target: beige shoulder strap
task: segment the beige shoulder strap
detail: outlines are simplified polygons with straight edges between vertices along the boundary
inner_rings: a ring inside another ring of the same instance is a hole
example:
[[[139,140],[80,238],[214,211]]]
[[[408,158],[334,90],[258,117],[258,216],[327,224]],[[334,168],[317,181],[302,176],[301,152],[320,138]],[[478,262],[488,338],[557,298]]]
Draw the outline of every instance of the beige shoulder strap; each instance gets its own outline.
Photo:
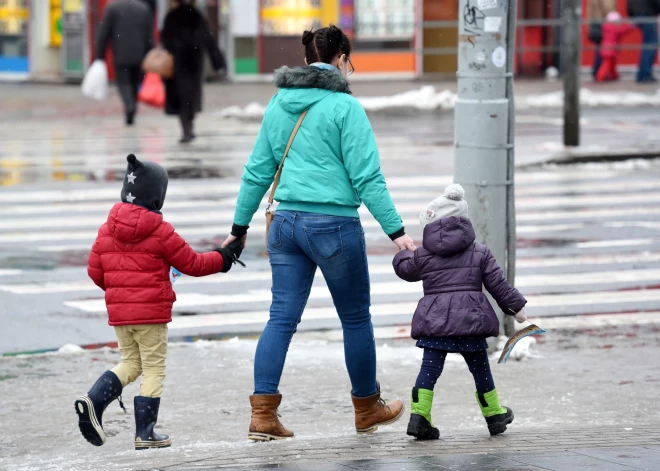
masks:
[[[290,149],[297,133],[309,109],[305,109],[301,114],[291,134],[289,139],[281,162],[276,173],[269,197],[268,202],[269,207],[273,203],[276,190],[280,180],[284,164]]]

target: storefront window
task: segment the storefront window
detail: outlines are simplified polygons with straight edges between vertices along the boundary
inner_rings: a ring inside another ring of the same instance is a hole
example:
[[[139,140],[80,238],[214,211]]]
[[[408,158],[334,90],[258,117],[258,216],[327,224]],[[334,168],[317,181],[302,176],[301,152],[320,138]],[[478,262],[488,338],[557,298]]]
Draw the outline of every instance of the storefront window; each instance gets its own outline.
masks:
[[[372,40],[381,41],[391,41],[411,40],[414,35],[415,5],[415,0],[355,0],[354,4],[356,19],[356,36],[359,41],[368,41]]]
[[[0,0],[0,73],[20,73],[24,74],[28,72],[28,43],[27,38],[29,14],[27,0]]]
[[[302,30],[317,29],[323,26],[323,17],[322,0],[263,0],[261,13],[262,21],[262,31],[264,35],[281,36],[298,36]]]

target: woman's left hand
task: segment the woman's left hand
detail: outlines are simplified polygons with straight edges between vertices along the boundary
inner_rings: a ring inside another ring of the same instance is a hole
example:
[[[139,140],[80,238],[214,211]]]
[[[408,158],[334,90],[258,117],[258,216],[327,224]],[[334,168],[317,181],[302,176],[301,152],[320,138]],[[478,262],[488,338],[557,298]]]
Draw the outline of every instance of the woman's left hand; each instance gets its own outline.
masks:
[[[231,244],[233,242],[237,240],[238,238],[230,234],[223,243],[221,247],[224,248]],[[242,247],[245,248],[246,246],[247,234],[241,238],[242,243]]]

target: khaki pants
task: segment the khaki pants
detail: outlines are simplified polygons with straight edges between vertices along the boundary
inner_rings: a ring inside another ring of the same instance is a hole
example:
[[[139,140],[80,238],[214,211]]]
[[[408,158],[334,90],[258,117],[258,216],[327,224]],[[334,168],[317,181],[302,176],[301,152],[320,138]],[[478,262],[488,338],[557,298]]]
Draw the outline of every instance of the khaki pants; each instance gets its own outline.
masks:
[[[118,343],[122,358],[121,363],[111,370],[119,379],[124,387],[133,382],[142,374],[143,376],[140,391],[140,395],[145,397],[158,398],[162,395],[167,352],[168,330],[167,324],[143,324],[137,325],[115,326]]]

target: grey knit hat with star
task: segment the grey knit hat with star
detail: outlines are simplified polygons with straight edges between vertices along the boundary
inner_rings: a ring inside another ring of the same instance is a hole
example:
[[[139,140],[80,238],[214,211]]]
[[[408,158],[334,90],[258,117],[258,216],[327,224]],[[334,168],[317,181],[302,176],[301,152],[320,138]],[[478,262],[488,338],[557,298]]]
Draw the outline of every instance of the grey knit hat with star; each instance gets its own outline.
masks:
[[[127,156],[127,168],[123,183],[121,194],[121,201],[141,206],[152,211],[159,212],[163,206],[166,195],[168,184],[168,173],[161,165],[151,162],[138,160],[134,153]]]
[[[455,216],[458,217],[468,217],[468,205],[464,198],[465,192],[463,188],[460,184],[451,184],[444,189],[444,194],[432,201],[420,214],[420,223],[424,226],[441,219]]]

